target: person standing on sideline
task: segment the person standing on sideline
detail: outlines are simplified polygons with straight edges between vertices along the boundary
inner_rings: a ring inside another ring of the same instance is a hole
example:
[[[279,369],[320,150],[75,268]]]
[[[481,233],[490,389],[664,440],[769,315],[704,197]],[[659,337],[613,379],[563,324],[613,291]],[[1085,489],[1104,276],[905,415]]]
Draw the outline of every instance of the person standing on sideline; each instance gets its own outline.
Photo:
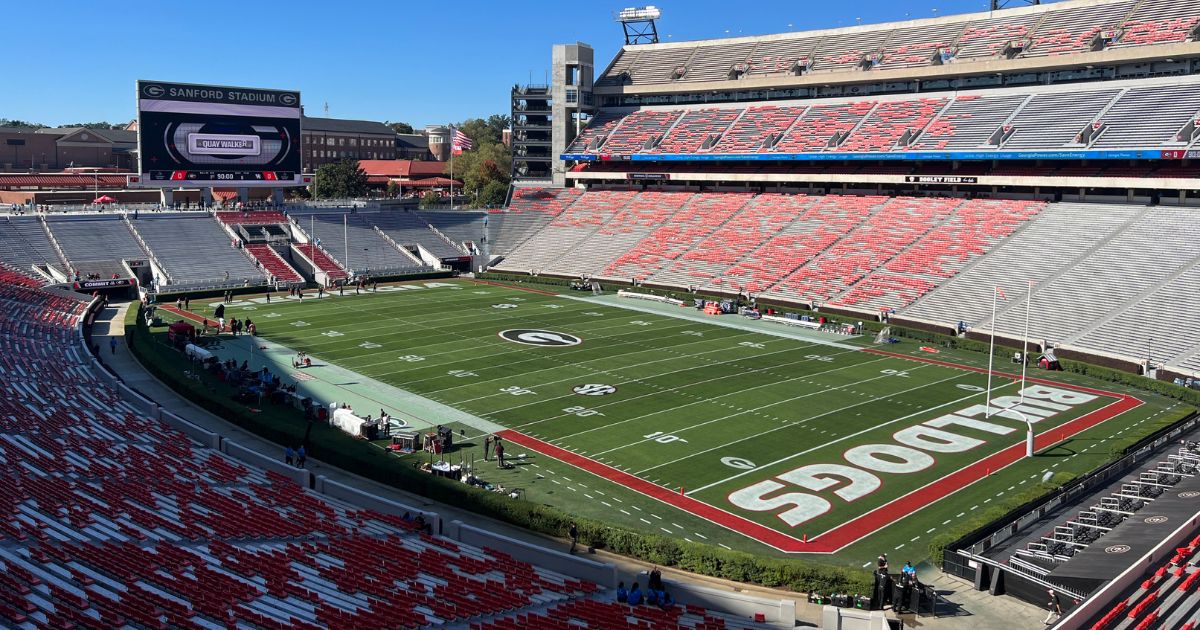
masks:
[[[494,446],[495,452],[498,459],[498,465],[501,469],[505,468],[504,457],[504,447],[503,442],[497,439]]]
[[[296,452],[297,457],[296,462],[296,466],[301,469],[305,468],[306,460],[306,450],[303,444],[299,446]]]
[[[492,440],[492,437],[489,435],[485,436],[484,445],[484,457],[485,461],[490,461],[489,457]]]
[[[294,450],[289,445],[285,450],[285,464],[292,467],[294,460]]]
[[[576,524],[572,521],[569,526],[568,534],[571,541],[571,545],[569,553],[574,554],[576,550],[578,538],[578,532]]]
[[[1048,613],[1046,617],[1043,621],[1044,624],[1049,625],[1055,622],[1062,615],[1061,601],[1058,594],[1052,589],[1048,589],[1049,599],[1047,603]]]
[[[271,288],[268,284],[268,286],[266,289],[266,303],[270,304],[271,302]]]
[[[110,343],[111,353],[115,355],[116,350],[118,345],[118,340],[116,336],[112,336],[110,339]]]

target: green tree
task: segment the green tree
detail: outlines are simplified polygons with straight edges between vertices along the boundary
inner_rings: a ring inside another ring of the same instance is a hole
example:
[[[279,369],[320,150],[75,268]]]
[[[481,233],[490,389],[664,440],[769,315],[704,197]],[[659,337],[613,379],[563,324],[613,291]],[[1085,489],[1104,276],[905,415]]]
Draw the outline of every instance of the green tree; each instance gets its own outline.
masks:
[[[394,198],[400,195],[402,191],[400,186],[397,182],[393,181],[389,181],[386,188],[386,195],[389,197]]]
[[[103,122],[75,123],[62,126],[65,127],[76,127],[88,129],[105,130],[117,130],[122,129],[126,126],[123,124],[117,124],[101,121]]]
[[[484,186],[478,197],[478,206],[500,206],[504,204],[507,195],[509,184],[499,181],[491,181]]]
[[[313,197],[319,199],[364,197],[368,191],[368,177],[366,173],[360,166],[357,160],[347,159],[338,162],[324,165],[318,168],[315,173],[312,188]]]
[[[0,118],[0,127],[32,128],[37,129],[46,128],[46,125],[17,119]]]
[[[398,134],[414,134],[414,129],[410,124],[402,122],[385,122],[384,124],[390,127]]]
[[[421,198],[419,204],[421,209],[431,208],[439,206],[442,204],[442,198],[436,193],[431,191],[425,193]]]
[[[501,144],[488,143],[454,157],[453,170],[454,179],[462,181],[462,189],[473,194],[478,192],[479,203],[502,203],[510,180],[511,164],[511,154],[508,148]],[[484,201],[485,197],[490,200],[494,199],[494,195],[484,195],[492,183],[491,191],[502,189],[505,193],[501,193],[498,201]],[[445,175],[450,176],[450,164],[446,163]]]

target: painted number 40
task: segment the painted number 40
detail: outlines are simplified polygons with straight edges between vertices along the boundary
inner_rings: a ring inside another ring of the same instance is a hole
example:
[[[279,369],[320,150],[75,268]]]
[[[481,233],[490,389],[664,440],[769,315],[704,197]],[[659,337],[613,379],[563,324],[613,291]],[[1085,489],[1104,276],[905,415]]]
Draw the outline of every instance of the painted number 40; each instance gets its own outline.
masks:
[[[644,436],[645,439],[652,439],[657,442],[665,444],[676,442],[687,443],[687,440],[674,435],[666,434],[662,432],[655,432]]]

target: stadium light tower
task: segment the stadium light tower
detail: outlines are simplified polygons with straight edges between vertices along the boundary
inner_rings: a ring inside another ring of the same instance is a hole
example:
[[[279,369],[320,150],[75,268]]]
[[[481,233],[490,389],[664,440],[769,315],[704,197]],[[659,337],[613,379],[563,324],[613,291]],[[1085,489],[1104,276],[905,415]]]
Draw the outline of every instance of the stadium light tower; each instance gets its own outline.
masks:
[[[643,7],[630,7],[623,9],[615,15],[615,20],[622,24],[626,45],[651,44],[659,43],[659,39],[655,21],[661,17],[661,10],[653,5]]]
[[[997,11],[1003,9],[1024,6],[1032,6],[1041,4],[1040,0],[992,0],[991,5],[991,11]]]

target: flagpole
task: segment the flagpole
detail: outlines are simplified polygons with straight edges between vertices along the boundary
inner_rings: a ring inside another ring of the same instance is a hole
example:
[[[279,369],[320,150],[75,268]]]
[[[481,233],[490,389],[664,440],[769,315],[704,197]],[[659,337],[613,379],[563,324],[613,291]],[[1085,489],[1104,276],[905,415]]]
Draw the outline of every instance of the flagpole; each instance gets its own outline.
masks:
[[[453,190],[454,174],[455,135],[456,131],[452,125],[450,128],[451,132],[451,145],[450,168],[450,200],[451,210],[454,210],[454,194]]]
[[[985,418],[990,417],[991,413],[990,403],[992,390],[992,377],[994,354],[996,317],[997,295],[998,290],[995,286],[993,292],[991,323],[991,338],[989,348],[989,358],[987,372],[987,385],[985,407]]]
[[[350,259],[349,258],[348,235],[348,230],[347,215],[344,214],[343,217],[344,236],[345,258],[345,263],[347,270],[351,269]]]
[[[1024,400],[1026,381],[1026,375],[1028,360],[1027,354],[1032,290],[1033,281],[1028,281],[1027,292],[1027,304],[1023,340],[1022,360],[1020,400],[1022,405]]]

